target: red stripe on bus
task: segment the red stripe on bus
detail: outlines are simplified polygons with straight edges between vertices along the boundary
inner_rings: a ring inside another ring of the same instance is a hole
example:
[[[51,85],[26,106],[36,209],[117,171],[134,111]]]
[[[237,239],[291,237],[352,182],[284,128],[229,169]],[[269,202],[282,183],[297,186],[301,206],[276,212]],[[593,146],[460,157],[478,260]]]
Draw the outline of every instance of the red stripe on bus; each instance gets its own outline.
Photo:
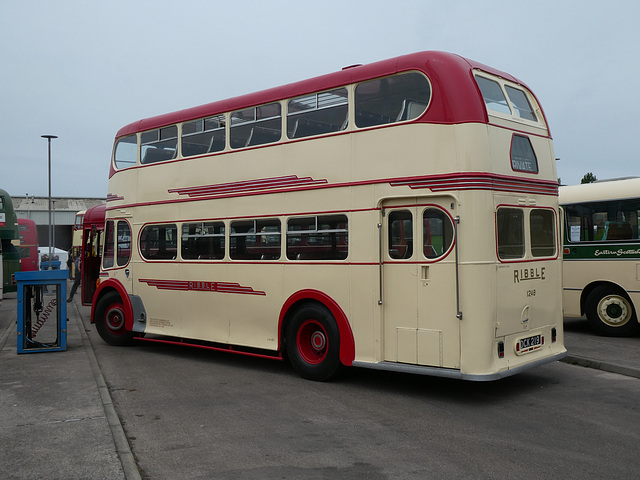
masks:
[[[205,194],[183,198],[125,204],[107,208],[111,210],[117,208],[160,205],[205,200],[290,192],[372,185],[387,183],[393,187],[399,187],[406,186],[412,189],[418,189],[425,188],[435,192],[463,190],[481,190],[504,191],[519,193],[541,194],[557,196],[558,192],[558,183],[553,181],[519,177],[513,177],[497,174],[477,172],[456,173],[428,176],[379,179],[331,184],[326,181],[316,180],[316,182],[327,182],[319,184],[305,184],[286,188],[278,186],[257,190],[231,191],[214,194]],[[183,187],[167,190],[171,193],[181,192],[204,187]],[[227,184],[205,186],[213,189],[219,186]],[[260,179],[255,179],[250,181],[259,183]]]
[[[141,279],[138,281],[146,283],[150,286],[163,290],[186,291],[202,291],[222,293],[228,293],[252,295],[266,295],[265,291],[259,291],[255,290],[251,287],[243,286],[237,283],[225,282],[174,280]]]
[[[202,186],[169,189],[168,193],[177,193],[180,195],[186,195],[193,197],[251,191],[267,189],[293,187],[297,186],[327,184],[327,179],[316,180],[310,177],[299,177],[294,174],[289,176],[277,177],[244,181]]]

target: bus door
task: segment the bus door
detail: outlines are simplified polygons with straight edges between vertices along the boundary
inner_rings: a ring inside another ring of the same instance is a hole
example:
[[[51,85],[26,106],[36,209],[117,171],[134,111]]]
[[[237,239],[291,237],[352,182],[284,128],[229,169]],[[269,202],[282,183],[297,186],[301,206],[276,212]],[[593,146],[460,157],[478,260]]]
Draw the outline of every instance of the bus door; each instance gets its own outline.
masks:
[[[450,210],[454,200],[450,197],[397,199],[382,207],[382,284],[381,297],[383,310],[384,336],[384,360],[389,361],[439,367],[458,368],[460,363],[459,321],[457,317],[456,288],[456,261],[454,247],[454,219]]]
[[[104,220],[101,225],[93,224],[84,229],[83,234],[81,276],[82,274],[81,289],[81,297],[83,305],[91,305],[93,297],[97,287],[97,281],[99,277],[102,249],[102,237],[104,226]]]

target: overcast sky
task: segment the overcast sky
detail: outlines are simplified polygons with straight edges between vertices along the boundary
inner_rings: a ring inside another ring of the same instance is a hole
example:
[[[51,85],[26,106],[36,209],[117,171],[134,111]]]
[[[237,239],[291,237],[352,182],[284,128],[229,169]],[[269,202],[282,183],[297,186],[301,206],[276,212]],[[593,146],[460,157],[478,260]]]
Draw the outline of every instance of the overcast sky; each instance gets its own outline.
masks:
[[[630,90],[638,88],[640,75],[640,1],[542,0],[531,1],[497,0],[394,0],[252,1],[85,0],[0,0],[0,186],[12,195],[47,195],[47,143],[40,135],[51,134],[60,137],[52,142],[52,196],[106,197],[110,153],[116,131],[132,121],[337,71],[347,65],[370,62],[424,50],[450,51],[510,73],[530,86],[544,107],[553,136],[559,176],[564,184],[578,184],[585,173],[592,172],[600,179],[640,175],[640,95]]]

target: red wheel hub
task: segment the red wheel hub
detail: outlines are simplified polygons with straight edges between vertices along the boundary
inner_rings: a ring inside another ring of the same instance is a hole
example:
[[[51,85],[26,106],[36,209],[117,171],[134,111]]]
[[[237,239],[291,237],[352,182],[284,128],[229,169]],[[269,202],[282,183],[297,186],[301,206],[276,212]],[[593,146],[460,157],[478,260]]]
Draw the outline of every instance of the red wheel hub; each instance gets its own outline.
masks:
[[[323,326],[318,321],[310,319],[305,321],[298,330],[296,341],[298,351],[305,362],[309,364],[319,364],[326,358],[328,345],[326,332]]]
[[[124,318],[124,310],[122,304],[114,304],[109,307],[105,314],[105,325],[112,333],[117,335],[120,334],[125,333],[124,328],[125,323]]]

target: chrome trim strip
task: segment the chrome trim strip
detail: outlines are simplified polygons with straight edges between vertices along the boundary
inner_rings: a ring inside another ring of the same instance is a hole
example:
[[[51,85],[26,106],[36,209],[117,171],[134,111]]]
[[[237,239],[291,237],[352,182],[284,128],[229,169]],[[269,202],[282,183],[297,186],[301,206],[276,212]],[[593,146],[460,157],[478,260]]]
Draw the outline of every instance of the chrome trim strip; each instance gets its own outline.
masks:
[[[380,362],[374,363],[368,362],[354,361],[352,365],[354,367],[397,372],[440,377],[473,381],[492,381],[508,377],[542,365],[560,360],[566,356],[567,352],[565,351],[550,357],[546,357],[527,364],[493,373],[485,374],[467,374],[455,369],[405,364],[389,362]]]

